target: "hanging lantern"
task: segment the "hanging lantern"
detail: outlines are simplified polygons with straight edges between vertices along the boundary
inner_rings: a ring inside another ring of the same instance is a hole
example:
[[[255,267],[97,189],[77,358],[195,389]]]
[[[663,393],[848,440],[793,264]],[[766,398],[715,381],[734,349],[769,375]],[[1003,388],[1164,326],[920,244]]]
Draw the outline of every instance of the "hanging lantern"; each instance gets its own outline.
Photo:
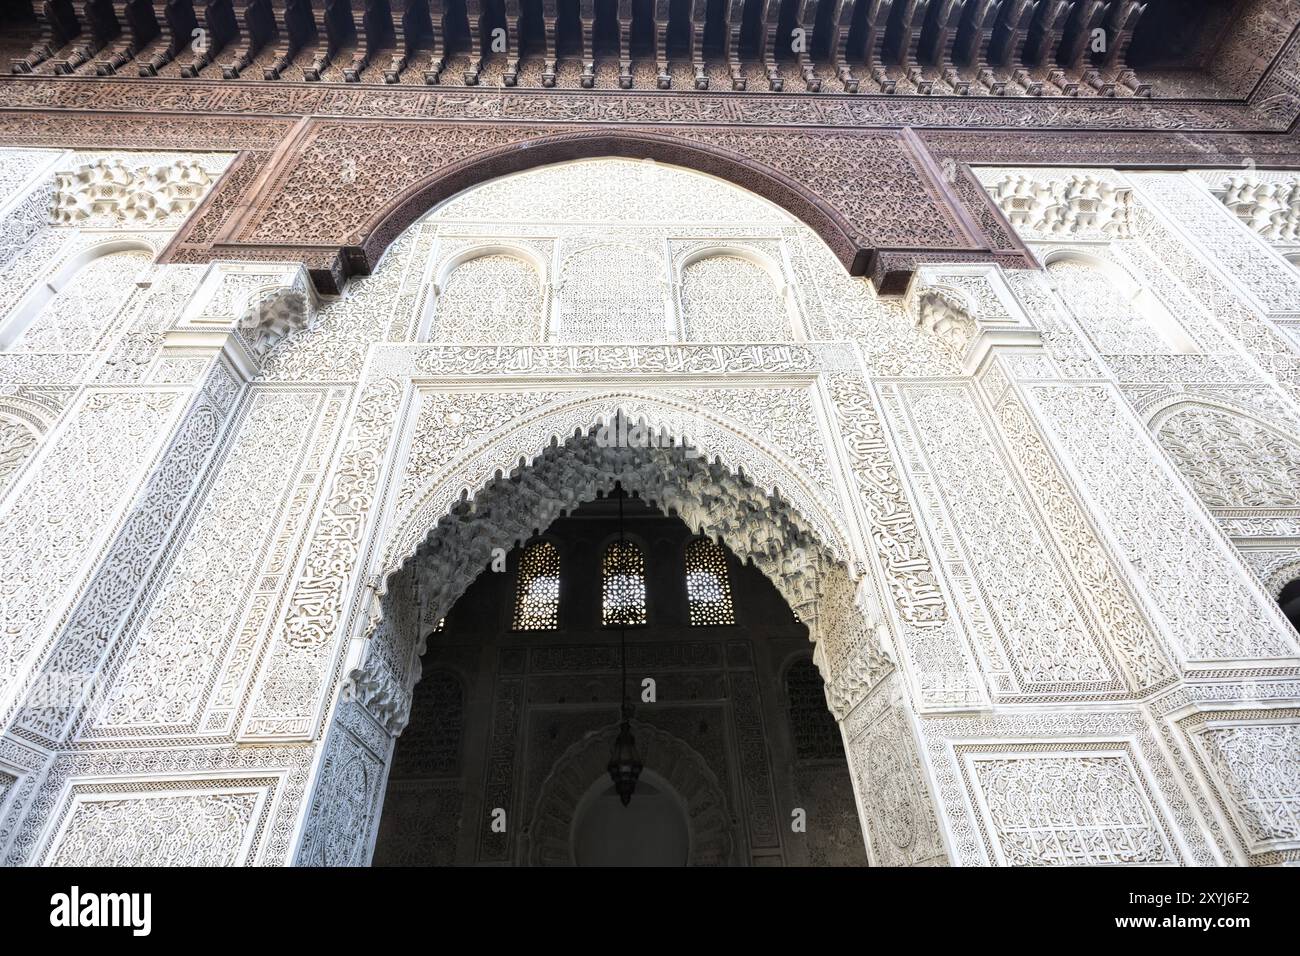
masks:
[[[610,760],[607,766],[608,771],[623,805],[627,806],[630,802],[643,766],[630,725],[631,708],[625,703],[623,710],[623,717],[618,735],[613,746]]]

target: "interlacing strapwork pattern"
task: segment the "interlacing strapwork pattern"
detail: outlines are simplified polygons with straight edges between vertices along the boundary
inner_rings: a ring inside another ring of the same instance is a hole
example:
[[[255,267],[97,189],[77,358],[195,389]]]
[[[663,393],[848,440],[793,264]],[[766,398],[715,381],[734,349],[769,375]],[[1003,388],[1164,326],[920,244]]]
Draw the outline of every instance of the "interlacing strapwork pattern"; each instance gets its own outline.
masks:
[[[692,626],[730,625],[735,623],[735,618],[725,552],[719,545],[708,539],[699,539],[690,543],[686,550],[686,588],[689,606],[690,622]]]
[[[682,274],[681,296],[687,340],[695,341],[789,341],[790,329],[783,300],[768,274],[758,265],[736,255],[712,255],[687,265]]]
[[[1178,413],[1169,418],[1159,430],[1158,438],[1205,503],[1214,508],[1300,507],[1300,445],[1243,416],[1208,407],[1196,407]]]
[[[553,630],[558,627],[560,588],[560,557],[557,548],[548,541],[540,541],[528,546],[521,557],[518,571],[516,600],[512,628],[520,631]]]
[[[515,256],[498,254],[477,257],[456,266],[437,300],[434,327],[430,336],[432,341],[485,343],[538,341],[542,336],[542,295],[538,275],[530,264]]]
[[[602,624],[607,627],[618,627],[643,625],[647,623],[646,591],[644,558],[640,548],[631,542],[615,542],[607,549],[602,562]]]
[[[1167,354],[1174,351],[1166,339],[1132,299],[1126,297],[1105,272],[1089,264],[1076,261],[1053,262],[1049,269],[1072,313],[1102,354]]]
[[[88,351],[97,347],[110,329],[118,310],[124,303],[135,278],[150,262],[150,255],[141,251],[125,251],[98,257],[79,269],[69,283],[49,300],[13,344],[12,350],[24,352],[67,352]]]

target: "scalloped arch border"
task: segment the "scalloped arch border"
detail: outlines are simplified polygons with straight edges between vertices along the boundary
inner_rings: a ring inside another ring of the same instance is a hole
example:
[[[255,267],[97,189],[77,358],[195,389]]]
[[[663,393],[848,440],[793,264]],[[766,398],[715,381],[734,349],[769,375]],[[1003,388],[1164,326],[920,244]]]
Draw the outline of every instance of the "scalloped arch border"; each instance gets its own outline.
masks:
[[[411,558],[448,509],[437,507],[436,499],[453,487],[448,503],[475,496],[492,481],[520,467],[529,467],[550,444],[564,444],[578,429],[584,432],[607,425],[618,413],[657,432],[662,429],[692,448],[697,438],[714,430],[724,431],[754,451],[750,459],[733,461],[707,443],[699,445],[707,461],[720,463],[734,475],[743,475],[769,496],[776,495],[803,518],[835,559],[852,564],[847,530],[801,470],[780,453],[735,422],[663,396],[632,389],[585,393],[550,404],[490,435],[422,484],[408,507],[393,520],[384,539],[378,572],[386,583]],[[503,446],[519,446],[512,439],[530,431],[540,435],[533,452],[510,461],[489,458]],[[452,487],[451,479],[473,470],[473,482],[459,481]],[[668,413],[653,421],[644,411],[664,411]],[[761,473],[768,473],[773,480],[759,481]],[[593,413],[573,419],[587,408]]]

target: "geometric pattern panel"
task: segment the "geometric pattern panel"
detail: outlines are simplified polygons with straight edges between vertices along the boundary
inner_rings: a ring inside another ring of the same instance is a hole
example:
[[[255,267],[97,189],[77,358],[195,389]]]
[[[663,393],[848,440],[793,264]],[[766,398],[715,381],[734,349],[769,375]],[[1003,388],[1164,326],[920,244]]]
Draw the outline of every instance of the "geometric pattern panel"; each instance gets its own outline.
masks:
[[[434,328],[429,338],[433,341],[486,343],[539,341],[542,333],[542,298],[539,278],[531,264],[515,256],[496,254],[476,257],[457,266],[450,275],[437,300]]]
[[[193,790],[146,784],[131,789],[103,791],[77,787],[63,811],[63,823],[43,861],[46,866],[162,866],[182,864],[197,866],[230,866],[247,864],[263,827],[270,781],[227,781],[229,789],[213,785]]]
[[[517,580],[516,603],[512,628],[518,631],[553,630],[557,628],[560,592],[560,555],[555,546],[548,541],[539,541],[527,547],[520,559]]]
[[[646,603],[645,561],[641,549],[630,542],[619,541],[610,545],[605,553],[602,566],[602,624],[606,627],[643,626],[647,622]]]
[[[1052,752],[1052,745],[1032,746],[989,752],[974,745],[958,748],[964,758],[963,770],[979,802],[980,825],[994,860],[1006,866],[1080,866],[1174,864],[1181,862],[1149,791],[1127,747]]]
[[[686,336],[689,341],[747,341],[790,341],[791,332],[785,306],[770,277],[761,267],[739,256],[718,254],[696,261],[682,270],[681,295]]]

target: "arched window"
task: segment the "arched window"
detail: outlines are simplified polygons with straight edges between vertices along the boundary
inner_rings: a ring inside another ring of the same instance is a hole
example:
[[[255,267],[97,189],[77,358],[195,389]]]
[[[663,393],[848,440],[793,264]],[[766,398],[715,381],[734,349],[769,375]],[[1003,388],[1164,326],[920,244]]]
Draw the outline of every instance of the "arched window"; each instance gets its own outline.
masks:
[[[1279,596],[1279,603],[1284,614],[1295,629],[1300,632],[1300,577],[1286,585]]]
[[[645,569],[644,558],[640,548],[630,542],[621,541],[612,543],[605,552],[602,568],[602,624],[607,627],[634,626],[647,624]]]
[[[730,625],[735,623],[734,613],[725,552],[721,546],[706,538],[700,538],[687,545],[685,557],[686,574],[685,578],[690,624],[696,626]]]
[[[811,658],[804,657],[794,662],[786,672],[786,692],[789,710],[789,722],[797,760],[844,759],[842,738],[837,724],[826,703],[823,680]]]
[[[690,262],[681,273],[681,294],[686,334],[689,341],[788,341],[792,338],[790,321],[783,298],[767,271],[755,263],[737,255],[716,254]]]
[[[558,628],[559,593],[560,589],[560,559],[558,550],[551,542],[540,541],[528,546],[524,551],[519,564],[513,629],[522,631],[543,630],[554,630]]]

